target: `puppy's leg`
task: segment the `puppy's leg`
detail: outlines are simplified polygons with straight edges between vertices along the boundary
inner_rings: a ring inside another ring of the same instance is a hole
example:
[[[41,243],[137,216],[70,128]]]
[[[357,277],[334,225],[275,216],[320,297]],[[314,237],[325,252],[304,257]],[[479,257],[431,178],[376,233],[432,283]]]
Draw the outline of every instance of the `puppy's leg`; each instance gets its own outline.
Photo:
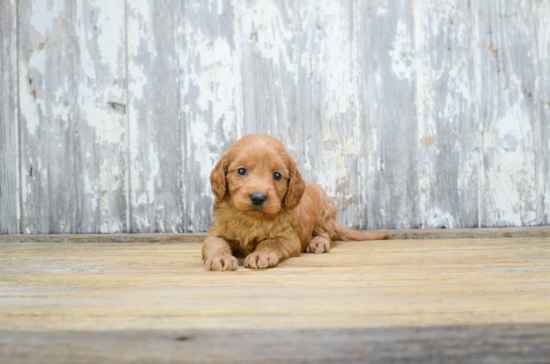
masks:
[[[319,254],[327,252],[330,250],[330,244],[331,246],[329,234],[325,233],[320,233],[311,240],[306,247],[306,252],[309,253]]]
[[[301,245],[299,239],[295,236],[281,238],[267,239],[258,244],[254,252],[250,254],[245,258],[244,265],[246,268],[257,269],[262,269],[275,266],[281,259],[291,257],[300,256]]]
[[[207,236],[203,244],[202,252],[206,271],[230,271],[237,270],[238,266],[238,261],[232,254],[229,244],[223,239],[219,237],[206,235]]]

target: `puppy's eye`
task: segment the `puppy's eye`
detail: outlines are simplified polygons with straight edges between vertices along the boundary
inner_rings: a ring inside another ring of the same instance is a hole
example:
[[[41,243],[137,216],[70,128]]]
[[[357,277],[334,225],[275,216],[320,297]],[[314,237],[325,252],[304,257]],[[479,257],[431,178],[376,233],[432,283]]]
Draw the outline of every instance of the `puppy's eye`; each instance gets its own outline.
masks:
[[[245,168],[241,168],[239,169],[238,170],[238,174],[242,176],[246,175],[246,170]]]
[[[280,173],[276,172],[275,172],[273,176],[273,177],[275,180],[279,180],[283,177],[282,176]]]

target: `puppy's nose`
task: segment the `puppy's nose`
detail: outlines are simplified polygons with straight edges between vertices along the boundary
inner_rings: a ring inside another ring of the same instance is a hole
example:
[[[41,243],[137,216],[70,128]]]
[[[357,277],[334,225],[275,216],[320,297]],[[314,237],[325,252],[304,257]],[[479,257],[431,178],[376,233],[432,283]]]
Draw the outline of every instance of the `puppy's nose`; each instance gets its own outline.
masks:
[[[266,201],[267,197],[266,195],[259,192],[258,192],[251,194],[250,197],[251,202],[255,205],[260,206]]]

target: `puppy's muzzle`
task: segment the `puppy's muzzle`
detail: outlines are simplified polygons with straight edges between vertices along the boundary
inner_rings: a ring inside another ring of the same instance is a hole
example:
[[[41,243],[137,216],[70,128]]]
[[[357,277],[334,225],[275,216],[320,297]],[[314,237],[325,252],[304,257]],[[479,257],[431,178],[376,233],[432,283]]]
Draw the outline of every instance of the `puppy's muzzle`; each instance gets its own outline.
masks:
[[[250,195],[250,199],[253,205],[260,206],[267,200],[267,196],[266,195],[259,192],[257,192]]]

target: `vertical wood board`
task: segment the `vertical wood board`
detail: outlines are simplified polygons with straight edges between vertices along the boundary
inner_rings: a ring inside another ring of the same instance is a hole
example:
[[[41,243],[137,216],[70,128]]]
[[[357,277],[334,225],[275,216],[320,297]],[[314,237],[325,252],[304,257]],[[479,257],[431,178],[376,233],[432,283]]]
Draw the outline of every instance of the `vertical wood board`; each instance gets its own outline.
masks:
[[[411,2],[398,0],[387,3],[383,2],[372,3],[357,1],[359,52],[362,79],[361,102],[362,114],[360,131],[358,135],[361,148],[359,160],[360,191],[359,196],[362,202],[361,227],[369,229],[419,227],[421,221],[418,210],[416,150],[417,124],[415,99],[416,93],[416,77],[413,20]]]
[[[130,196],[131,232],[184,232],[182,188],[183,148],[183,129],[184,117],[182,101],[182,52],[184,45],[184,28],[183,3],[178,0],[131,0],[127,2],[128,20],[128,62],[129,122],[130,182]]]
[[[543,226],[550,224],[550,20],[550,2],[545,0],[536,0],[532,2],[533,25],[535,34],[536,48],[536,59],[538,74],[538,85],[536,85],[535,102],[538,106],[538,110],[540,113],[539,149],[536,151],[539,157],[537,162],[539,188],[537,192],[540,203],[542,222]]]
[[[490,2],[476,2],[476,11],[479,17],[477,28],[481,67],[480,78],[476,80],[479,91],[479,128],[482,156],[480,172],[481,216],[480,226],[525,226],[538,225],[542,223],[539,204],[536,166],[540,159],[536,149],[538,143],[536,134],[540,129],[540,120],[534,97],[536,77],[534,39],[530,1],[522,0],[499,0]]]
[[[14,234],[20,232],[20,221],[19,160],[19,130],[17,90],[17,4],[15,0],[0,1],[0,134],[0,234]]]
[[[124,184],[125,165],[124,124],[124,23],[123,0],[113,2],[104,0],[74,2],[57,0],[48,2],[36,1],[19,1],[19,56],[20,60],[19,79],[19,98],[21,107],[22,199],[22,232],[29,233],[123,232],[125,228],[126,206]]]
[[[77,232],[76,225],[80,217],[77,204],[79,192],[76,180],[80,174],[77,165],[75,141],[76,130],[74,120],[76,101],[74,79],[73,44],[70,37],[74,34],[74,20],[72,4],[59,0],[44,2],[27,0],[19,2],[19,97],[21,109],[21,127],[22,233],[62,233]]]
[[[76,55],[74,75],[78,107],[75,116],[78,153],[74,157],[79,159],[78,166],[80,173],[78,205],[81,210],[82,232],[118,233],[127,231],[127,192],[126,179],[127,157],[126,134],[126,70],[125,37],[126,37],[124,0],[90,0],[77,2],[75,32],[77,39]]]
[[[479,161],[477,139],[476,86],[474,54],[478,47],[475,43],[475,27],[472,7],[469,1],[450,0],[440,1],[436,4],[428,0],[414,2],[414,16],[417,78],[416,83],[417,94],[416,98],[418,135],[411,149],[416,151],[414,163],[418,172],[418,188],[417,195],[422,228],[456,228],[464,226],[478,227],[478,165]]]

